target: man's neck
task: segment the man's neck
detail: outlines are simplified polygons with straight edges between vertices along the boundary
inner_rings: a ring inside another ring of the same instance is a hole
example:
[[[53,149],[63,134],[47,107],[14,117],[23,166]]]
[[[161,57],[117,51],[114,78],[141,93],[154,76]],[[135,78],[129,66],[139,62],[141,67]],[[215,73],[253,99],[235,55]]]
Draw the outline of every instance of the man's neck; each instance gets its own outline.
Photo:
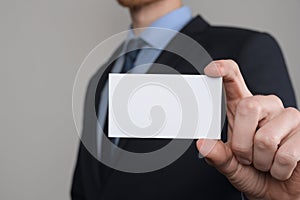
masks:
[[[158,1],[144,5],[139,7],[135,7],[130,9],[130,13],[131,15],[133,28],[135,29],[134,32],[137,36],[138,35],[144,30],[139,28],[143,28],[147,27],[157,20],[161,17],[172,11],[181,7],[182,5],[181,0],[160,0],[162,1]]]

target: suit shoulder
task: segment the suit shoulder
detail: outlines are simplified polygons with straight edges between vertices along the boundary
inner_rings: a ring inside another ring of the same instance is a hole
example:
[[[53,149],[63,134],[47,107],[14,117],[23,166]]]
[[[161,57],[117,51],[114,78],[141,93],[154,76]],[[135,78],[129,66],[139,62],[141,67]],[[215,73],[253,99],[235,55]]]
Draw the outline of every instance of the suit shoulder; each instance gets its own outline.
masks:
[[[210,26],[207,31],[208,35],[214,39],[223,40],[221,39],[226,40],[232,42],[243,44],[250,42],[255,42],[259,43],[260,42],[264,42],[277,43],[274,37],[268,33],[250,29],[240,28],[235,27],[219,26]]]
[[[221,26],[209,26],[203,34],[199,35],[199,39],[204,46],[206,46],[208,51],[213,55],[216,55],[213,57],[220,58],[225,57],[230,58],[237,59],[242,49],[247,48],[250,46],[261,47],[273,47],[278,46],[277,42],[271,35],[267,33],[254,30],[241,28]]]
[[[211,33],[220,34],[220,33],[229,35],[230,36],[234,36],[232,35],[239,36],[250,36],[252,35],[262,33],[256,30],[249,29],[236,27],[224,26],[209,26],[208,31]]]

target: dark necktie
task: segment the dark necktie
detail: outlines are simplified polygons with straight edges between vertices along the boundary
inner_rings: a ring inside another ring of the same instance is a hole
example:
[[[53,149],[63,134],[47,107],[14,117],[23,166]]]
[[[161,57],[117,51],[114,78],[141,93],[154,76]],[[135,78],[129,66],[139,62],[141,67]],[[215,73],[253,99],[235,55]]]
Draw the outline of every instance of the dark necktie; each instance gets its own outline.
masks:
[[[127,47],[127,53],[125,55],[123,67],[121,71],[121,73],[126,73],[136,66],[134,64],[142,46],[142,40],[140,39],[133,39],[129,41]]]

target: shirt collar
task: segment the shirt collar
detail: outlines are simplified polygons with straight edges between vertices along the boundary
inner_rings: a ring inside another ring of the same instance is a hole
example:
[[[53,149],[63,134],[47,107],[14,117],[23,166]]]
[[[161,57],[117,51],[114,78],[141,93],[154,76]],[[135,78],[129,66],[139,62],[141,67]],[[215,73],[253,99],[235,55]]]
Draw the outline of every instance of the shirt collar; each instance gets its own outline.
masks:
[[[154,22],[147,28],[141,33],[139,37],[136,37],[131,28],[129,31],[129,33],[126,40],[128,41],[135,38],[140,38],[144,41],[151,47],[159,49],[164,49],[166,46],[177,33],[178,32],[191,20],[192,16],[190,8],[186,6],[177,9],[163,16]],[[154,29],[157,28],[159,29]],[[170,30],[172,31],[167,31]]]

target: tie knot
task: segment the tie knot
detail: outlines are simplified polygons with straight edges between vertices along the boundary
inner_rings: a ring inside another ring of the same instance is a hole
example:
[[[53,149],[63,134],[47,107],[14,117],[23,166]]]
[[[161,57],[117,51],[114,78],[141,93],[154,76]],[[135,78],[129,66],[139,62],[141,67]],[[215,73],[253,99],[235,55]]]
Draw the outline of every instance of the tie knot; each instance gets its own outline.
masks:
[[[136,39],[132,39],[128,41],[127,46],[127,52],[133,51],[136,50],[140,50],[144,45],[144,44],[143,40],[139,38],[134,38]]]
[[[141,49],[144,44],[145,43],[141,40],[143,39],[130,39],[132,40],[128,41],[127,46],[124,63],[123,67],[121,71],[122,73],[126,73],[131,70],[131,69],[135,67],[135,61]]]

